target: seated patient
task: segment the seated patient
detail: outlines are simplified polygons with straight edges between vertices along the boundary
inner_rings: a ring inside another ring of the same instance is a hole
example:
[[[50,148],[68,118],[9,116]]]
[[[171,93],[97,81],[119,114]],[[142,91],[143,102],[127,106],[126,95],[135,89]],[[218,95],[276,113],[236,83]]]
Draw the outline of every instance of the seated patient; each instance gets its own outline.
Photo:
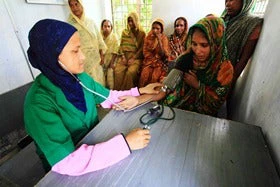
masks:
[[[184,72],[184,76],[181,82],[177,85],[176,89],[165,98],[164,104],[185,110],[187,110],[209,115],[215,116],[217,112],[224,102],[230,87],[233,76],[233,68],[228,58],[224,37],[225,29],[223,20],[221,18],[213,17],[208,17],[200,20],[194,25],[190,29],[188,34],[187,47],[186,53],[179,57],[175,68]]]
[[[38,69],[42,72],[35,80],[26,97],[24,107],[24,115],[25,127],[28,133],[34,140],[37,148],[37,152],[42,160],[46,170],[50,169],[61,174],[74,175],[80,175],[107,167],[125,158],[134,150],[143,148],[147,146],[150,139],[149,130],[135,129],[125,136],[119,134],[107,141],[96,145],[86,145],[84,144],[79,147],[75,147],[78,142],[98,123],[96,104],[101,104],[102,107],[111,107],[113,102],[119,102],[119,106],[125,109],[133,107],[142,102],[141,96],[137,97],[140,93],[158,93],[153,89],[160,84],[153,84],[141,89],[133,88],[128,91],[109,91],[90,77],[88,74],[84,73],[84,61],[85,57],[81,50],[81,44],[79,34],[76,28],[67,23],[55,20],[47,19],[37,22],[29,32],[29,42],[30,46],[27,52],[29,60],[33,67]],[[98,96],[83,88],[84,86],[105,96],[106,100]]]
[[[143,60],[143,47],[145,36],[146,35],[140,23],[140,18],[136,12],[130,12],[126,20],[127,26],[122,32],[120,40],[120,45],[119,52],[120,56],[117,61],[114,71],[114,78],[115,82],[114,85],[114,89],[119,90],[125,90],[129,89],[138,85],[139,79],[139,70]]]
[[[167,36],[163,33],[164,27],[164,23],[162,19],[157,19],[152,23],[152,27],[150,31],[146,37],[144,41],[144,45],[143,49],[144,59],[143,63],[141,67],[141,73],[140,77],[139,84],[140,87],[145,86],[150,83],[161,82],[164,77],[166,76],[168,68],[167,65],[168,59],[170,55],[170,52],[168,40]]]

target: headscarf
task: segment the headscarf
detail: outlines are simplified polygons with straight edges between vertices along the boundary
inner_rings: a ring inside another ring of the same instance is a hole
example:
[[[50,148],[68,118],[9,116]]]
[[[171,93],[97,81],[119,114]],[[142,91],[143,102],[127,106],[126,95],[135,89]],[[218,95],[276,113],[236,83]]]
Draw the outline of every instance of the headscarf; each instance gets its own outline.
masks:
[[[111,21],[107,19],[104,19],[101,23],[100,31],[101,37],[102,35],[104,42],[106,40],[104,33],[103,28],[104,24],[106,23],[104,22],[109,22],[111,26],[111,31],[108,36],[106,36],[107,37],[111,37],[109,36],[113,34],[113,25]],[[108,46],[107,45],[108,49],[109,50],[110,50]]]
[[[58,63],[58,57],[69,40],[76,31],[75,27],[74,27],[67,23],[56,20],[50,19],[45,19],[37,22],[32,28],[29,33],[28,37],[30,46],[27,51],[28,57],[30,62],[33,67],[39,69],[50,81],[61,89],[69,102],[73,104],[76,108],[84,112],[88,111],[87,110],[83,91],[81,86],[69,73],[62,69]]]
[[[139,18],[137,13],[136,12],[132,12],[127,16],[126,23],[126,27],[122,32],[121,40],[120,45],[120,49],[119,53],[122,54],[123,54],[126,52],[136,52],[135,56],[133,56],[137,58],[135,59],[141,59],[143,58],[142,51],[143,45],[144,43],[145,33],[140,24]],[[128,18],[131,17],[135,25],[136,29],[136,36],[130,28],[128,22]]]
[[[157,23],[161,24],[162,31],[160,32],[163,33],[164,27],[164,21],[162,19],[158,18],[157,18],[153,20],[151,25],[151,29],[147,35],[145,39],[146,44],[145,44],[147,49],[152,50],[153,50],[157,47],[159,42],[157,38],[154,34],[152,29],[152,25],[155,23]],[[165,37],[164,33],[163,35],[162,33],[162,37]],[[145,57],[145,54],[144,55]]]
[[[176,36],[177,36],[175,28],[176,28],[176,22],[179,20],[183,20],[185,25],[185,29],[183,33],[180,37],[185,38],[186,38],[188,31],[188,22],[186,18],[184,17],[178,17],[174,22],[174,31],[173,35]]]
[[[78,18],[72,11],[69,4],[70,2],[70,0],[68,0],[68,5],[70,12],[70,16],[69,14],[68,20],[75,19],[79,24],[83,25],[83,23],[85,19],[85,15],[84,11],[85,13],[82,0],[76,0],[82,7],[83,8],[83,12],[81,16],[81,18]]]
[[[109,22],[111,26],[111,30],[113,33],[113,26],[112,22],[108,19],[103,19],[101,23],[101,25],[100,30],[102,34],[103,32],[103,27],[105,22]]]
[[[196,75],[201,84],[200,83],[199,89],[194,88],[183,81],[181,81],[172,93],[168,95],[164,101],[164,103],[170,106],[201,113],[211,115],[215,115],[225,101],[228,92],[233,78],[233,68],[228,58],[225,40],[225,28],[223,19],[216,17],[207,17],[200,20],[190,28],[187,41],[187,50],[178,60],[178,64],[174,67],[185,72],[193,69],[193,52],[191,48],[192,35],[198,27],[205,34],[210,46],[210,55],[207,66],[204,68],[196,70]]]
[[[139,17],[137,13],[136,12],[132,12],[127,16],[127,20],[130,16],[131,17],[135,25],[136,29],[136,30],[140,30],[143,31],[142,27],[141,26]],[[130,28],[128,24],[128,22],[126,19],[127,29],[129,32],[130,30]]]
[[[169,45],[171,50],[170,61],[172,61],[176,60],[178,56],[179,56],[183,53],[184,53],[186,46],[186,42],[188,30],[188,23],[186,18],[182,17],[178,17],[174,22],[174,32],[169,37]],[[176,22],[179,20],[183,20],[185,28],[184,29],[183,33],[180,35],[177,34],[176,29]]]
[[[159,23],[161,27],[161,33],[163,33],[164,29],[164,20],[159,18],[157,18],[152,22],[152,26],[154,23]]]
[[[190,53],[191,52],[191,48],[192,36],[194,32],[195,28],[200,28],[205,34],[209,43],[210,47],[210,56],[209,61],[207,67],[203,70],[202,71],[204,76],[200,77],[203,81],[201,82],[207,82],[207,80],[211,80],[215,76],[219,69],[221,63],[228,60],[228,56],[225,39],[225,27],[223,19],[216,17],[205,17],[197,22],[196,24],[192,26],[189,30],[187,42],[187,48],[186,53]],[[206,74],[208,76],[205,76],[205,72]]]
[[[97,33],[93,33],[88,27],[88,25],[89,19],[85,17],[85,13],[82,0],[77,0],[75,1],[79,2],[83,9],[83,11],[81,17],[82,18],[78,18],[72,11],[69,4],[70,0],[68,0],[68,6],[70,10],[70,13],[68,19],[68,23],[70,23],[77,22],[85,31],[89,33],[89,36],[94,40],[93,34],[94,35]]]
[[[224,10],[221,16],[224,20],[226,25],[226,36],[227,46],[229,50],[229,57],[234,66],[237,62],[238,62],[242,52],[244,46],[253,30],[258,24],[262,23],[263,19],[250,15],[250,11],[252,7],[255,3],[255,0],[241,0],[243,1],[243,5],[241,10],[238,15],[237,15],[233,17],[231,19],[229,15],[228,15],[226,10]]]

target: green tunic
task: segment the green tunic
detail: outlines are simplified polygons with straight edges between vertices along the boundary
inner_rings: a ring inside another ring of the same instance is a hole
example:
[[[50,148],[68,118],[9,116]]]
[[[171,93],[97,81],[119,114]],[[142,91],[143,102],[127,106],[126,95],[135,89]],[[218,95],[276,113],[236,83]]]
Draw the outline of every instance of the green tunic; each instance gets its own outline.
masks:
[[[98,118],[96,104],[103,103],[104,99],[91,93],[84,89],[84,92],[87,109],[86,114],[79,110],[67,100],[61,89],[55,85],[46,77],[41,73],[35,80],[26,97],[24,107],[24,118],[26,131],[34,140],[37,146],[37,152],[41,158],[45,157],[50,165],[52,166],[75,150],[75,146],[98,122]],[[109,96],[109,91],[98,83],[93,80],[90,76],[83,72],[82,74],[78,75],[79,79],[89,88],[107,97]]]

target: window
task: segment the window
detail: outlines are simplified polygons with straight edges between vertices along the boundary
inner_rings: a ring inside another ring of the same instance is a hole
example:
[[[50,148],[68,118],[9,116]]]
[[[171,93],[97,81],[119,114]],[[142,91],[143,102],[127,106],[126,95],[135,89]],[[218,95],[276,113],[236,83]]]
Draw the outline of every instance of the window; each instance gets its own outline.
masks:
[[[266,9],[267,3],[268,5],[268,0],[256,0],[256,2],[254,6],[252,7],[251,12],[253,14],[258,16],[262,16],[260,17],[264,16],[264,14]]]
[[[138,13],[140,20],[141,25],[147,33],[150,29],[150,25],[152,14],[152,0],[111,0],[112,6],[113,20],[115,32],[120,36],[123,29],[125,29],[127,20],[127,15],[132,11],[134,11]]]

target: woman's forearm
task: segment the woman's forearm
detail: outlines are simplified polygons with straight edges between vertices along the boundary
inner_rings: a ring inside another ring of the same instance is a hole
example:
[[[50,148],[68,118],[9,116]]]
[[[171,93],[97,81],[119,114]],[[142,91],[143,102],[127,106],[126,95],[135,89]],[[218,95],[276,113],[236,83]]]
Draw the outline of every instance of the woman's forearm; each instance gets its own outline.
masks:
[[[52,171],[62,174],[67,175],[74,176],[78,176],[87,173],[102,169],[110,166],[118,162],[126,157],[131,153],[128,145],[124,137],[120,134],[105,142],[100,143],[95,145],[89,145],[83,144],[75,151],[57,163],[52,167]]]
[[[137,97],[139,101],[139,105],[140,104],[150,101],[158,101],[162,99],[166,96],[166,93],[161,91],[162,92],[160,92],[157,94],[147,94],[141,95]]]

